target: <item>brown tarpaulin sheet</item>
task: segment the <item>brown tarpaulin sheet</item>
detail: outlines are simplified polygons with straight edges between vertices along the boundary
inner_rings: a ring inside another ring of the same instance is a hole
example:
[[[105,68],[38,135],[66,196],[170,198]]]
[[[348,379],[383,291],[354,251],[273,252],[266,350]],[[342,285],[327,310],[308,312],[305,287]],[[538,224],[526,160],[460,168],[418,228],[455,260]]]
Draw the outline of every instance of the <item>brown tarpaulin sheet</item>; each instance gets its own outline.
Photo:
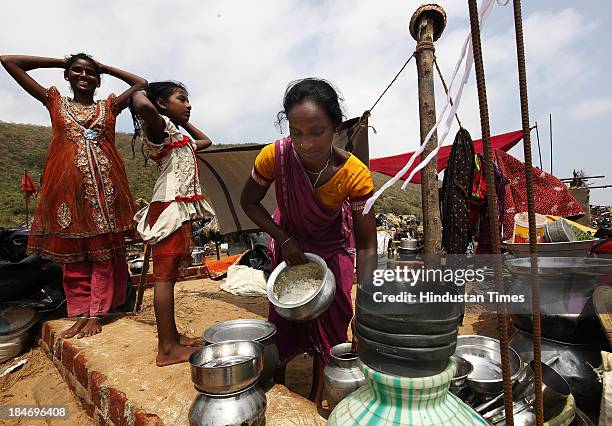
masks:
[[[238,147],[210,150],[198,154],[200,161],[200,179],[206,198],[212,206],[218,219],[221,236],[237,232],[252,232],[260,229],[245,214],[240,204],[240,197],[242,189],[251,172],[256,157],[265,145],[256,145],[254,146]],[[276,201],[273,188],[270,189],[262,201],[263,206],[272,214],[276,206]]]
[[[346,121],[340,126],[340,131],[335,134],[333,144],[337,147],[344,149],[352,153],[358,158],[367,166],[369,167],[369,153],[368,130],[368,117],[365,113],[361,118],[357,117]]]
[[[250,175],[255,159],[258,154],[265,145],[253,145],[255,146],[236,147],[208,150],[198,154],[200,161],[200,178],[206,198],[215,210],[219,224],[221,236],[237,232],[252,232],[260,229],[247,217],[240,204],[240,195],[245,182]],[[367,165],[369,157],[368,152],[367,116],[360,124],[358,116],[343,123],[340,130],[334,137],[334,145],[352,152],[363,162]],[[272,186],[261,203],[271,215],[276,207],[275,191]]]

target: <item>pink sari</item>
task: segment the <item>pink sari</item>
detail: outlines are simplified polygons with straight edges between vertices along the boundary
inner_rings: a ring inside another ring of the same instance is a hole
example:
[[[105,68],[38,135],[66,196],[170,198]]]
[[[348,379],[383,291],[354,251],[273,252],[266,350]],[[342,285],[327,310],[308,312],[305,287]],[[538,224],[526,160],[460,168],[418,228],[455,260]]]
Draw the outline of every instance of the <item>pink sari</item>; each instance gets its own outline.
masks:
[[[276,342],[279,350],[279,365],[284,365],[296,355],[306,352],[312,355],[316,352],[322,356],[327,364],[330,360],[330,348],[337,344],[347,341],[347,330],[353,315],[352,303],[350,294],[354,277],[354,247],[352,235],[352,218],[348,200],[334,211],[324,205],[316,193],[292,147],[290,137],[275,142],[275,188],[278,207],[274,215],[275,222],[284,230],[299,241],[305,251],[316,254],[324,259],[335,277],[337,286],[334,300],[329,309],[316,319],[305,323],[292,322],[281,318],[270,304],[268,319],[277,326]],[[273,241],[271,245],[273,268],[282,261],[278,245]]]

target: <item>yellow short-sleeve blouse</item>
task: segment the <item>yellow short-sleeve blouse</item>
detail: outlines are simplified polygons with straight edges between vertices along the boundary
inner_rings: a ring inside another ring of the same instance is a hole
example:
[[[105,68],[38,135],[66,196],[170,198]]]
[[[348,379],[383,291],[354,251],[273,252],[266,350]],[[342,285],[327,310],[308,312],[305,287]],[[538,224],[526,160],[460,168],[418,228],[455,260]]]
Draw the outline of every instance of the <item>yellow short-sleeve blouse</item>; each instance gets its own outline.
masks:
[[[338,207],[343,201],[348,199],[353,210],[362,210],[367,199],[372,194],[374,187],[370,170],[358,158],[351,154],[347,160],[338,171],[334,174],[330,180],[315,189],[315,191],[325,205],[333,209]],[[275,143],[267,145],[263,148],[256,158],[254,167],[252,171],[252,177],[257,183],[263,186],[268,186],[274,181],[275,167]]]

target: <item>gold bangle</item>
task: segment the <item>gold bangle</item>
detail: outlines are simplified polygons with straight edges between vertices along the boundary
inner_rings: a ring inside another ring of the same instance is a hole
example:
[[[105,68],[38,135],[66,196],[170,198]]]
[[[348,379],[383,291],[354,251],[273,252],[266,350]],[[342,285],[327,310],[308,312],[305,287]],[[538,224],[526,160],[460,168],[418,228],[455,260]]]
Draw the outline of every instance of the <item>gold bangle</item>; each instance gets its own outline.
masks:
[[[281,245],[280,247],[282,250],[282,248],[285,244],[286,243],[294,238],[292,237],[287,238]]]

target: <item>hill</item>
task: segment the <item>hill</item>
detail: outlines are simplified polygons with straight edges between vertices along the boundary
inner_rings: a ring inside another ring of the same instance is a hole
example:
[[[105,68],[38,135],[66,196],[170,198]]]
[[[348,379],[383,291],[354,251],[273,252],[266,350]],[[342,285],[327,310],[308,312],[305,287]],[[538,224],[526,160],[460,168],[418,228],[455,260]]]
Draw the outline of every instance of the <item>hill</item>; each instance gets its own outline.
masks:
[[[8,227],[13,226],[25,220],[25,205],[23,196],[21,192],[21,177],[25,168],[38,186],[39,184],[44,160],[51,133],[49,127],[0,122],[0,194],[0,227]],[[138,150],[132,159],[131,134],[118,133],[116,139],[118,149],[124,160],[132,193],[135,199],[140,198],[149,199],[153,186],[158,174],[157,167],[151,162],[144,168],[143,158]],[[376,211],[388,212],[392,211],[398,214],[414,214],[421,217],[420,198],[420,185],[411,185],[406,193],[400,190],[401,183],[397,183],[385,192],[376,204]],[[379,188],[388,180],[386,176],[374,173],[375,188]],[[38,199],[34,198],[30,204],[30,215],[35,209]]]

